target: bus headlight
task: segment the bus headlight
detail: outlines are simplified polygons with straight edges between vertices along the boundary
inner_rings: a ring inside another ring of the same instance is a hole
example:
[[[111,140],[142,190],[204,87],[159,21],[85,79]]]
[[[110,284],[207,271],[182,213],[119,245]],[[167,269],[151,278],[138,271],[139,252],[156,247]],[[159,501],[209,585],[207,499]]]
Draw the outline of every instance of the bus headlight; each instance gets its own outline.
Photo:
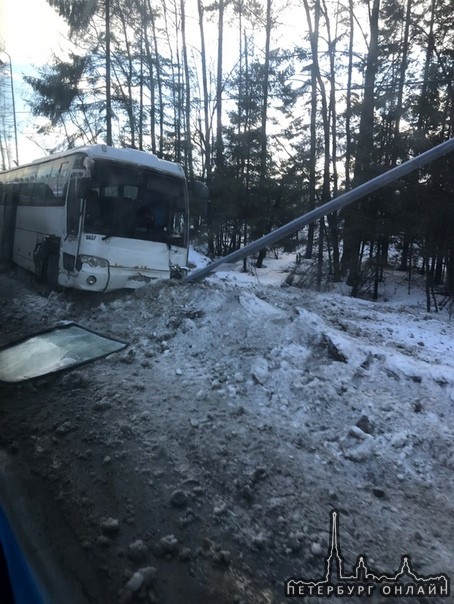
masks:
[[[95,267],[106,268],[108,267],[108,261],[105,259],[100,257],[85,255],[80,255],[79,258],[81,262],[87,264],[91,267]]]

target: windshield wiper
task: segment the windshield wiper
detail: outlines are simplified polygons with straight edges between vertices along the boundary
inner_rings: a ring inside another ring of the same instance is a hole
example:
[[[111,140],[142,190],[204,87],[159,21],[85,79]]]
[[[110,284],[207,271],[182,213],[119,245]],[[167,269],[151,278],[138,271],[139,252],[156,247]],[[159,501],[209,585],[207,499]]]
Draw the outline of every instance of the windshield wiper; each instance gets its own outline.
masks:
[[[112,232],[102,237],[102,240],[105,241],[115,235],[115,232]]]

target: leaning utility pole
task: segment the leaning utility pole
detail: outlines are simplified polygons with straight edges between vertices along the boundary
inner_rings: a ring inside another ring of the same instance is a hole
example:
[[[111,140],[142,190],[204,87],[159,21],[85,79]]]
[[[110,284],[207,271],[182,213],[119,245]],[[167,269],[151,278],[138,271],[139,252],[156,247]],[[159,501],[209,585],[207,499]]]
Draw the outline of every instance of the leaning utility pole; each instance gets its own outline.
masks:
[[[200,281],[223,264],[236,262],[290,235],[325,215],[333,213],[362,198],[440,157],[454,150],[454,137],[388,171],[320,206],[284,225],[250,244],[214,261],[204,268],[191,272],[185,277],[185,281]]]

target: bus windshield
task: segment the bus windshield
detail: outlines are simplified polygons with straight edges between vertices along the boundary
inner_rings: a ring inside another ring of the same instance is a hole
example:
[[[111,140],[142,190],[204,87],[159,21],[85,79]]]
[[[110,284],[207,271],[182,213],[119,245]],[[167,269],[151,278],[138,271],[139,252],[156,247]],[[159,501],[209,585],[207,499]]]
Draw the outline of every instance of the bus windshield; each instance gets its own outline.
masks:
[[[141,167],[128,166],[111,161],[95,160],[87,195],[84,228],[85,233],[101,234],[105,240],[111,237],[120,237],[164,242],[172,245],[183,246],[187,245],[187,200],[185,180]]]

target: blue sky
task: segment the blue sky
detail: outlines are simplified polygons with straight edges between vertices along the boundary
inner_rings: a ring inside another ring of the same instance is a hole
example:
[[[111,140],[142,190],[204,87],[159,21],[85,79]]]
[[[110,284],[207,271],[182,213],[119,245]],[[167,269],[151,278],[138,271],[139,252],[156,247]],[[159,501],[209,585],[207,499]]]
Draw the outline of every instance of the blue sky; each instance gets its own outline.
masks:
[[[36,144],[31,141],[33,119],[30,115],[25,99],[31,92],[23,82],[23,75],[34,75],[34,66],[39,67],[47,63],[53,51],[57,51],[64,44],[65,36],[64,25],[53,9],[47,4],[46,0],[0,0],[0,49],[7,52],[11,59],[12,65],[18,131],[19,163],[25,163],[43,155],[43,151]]]

